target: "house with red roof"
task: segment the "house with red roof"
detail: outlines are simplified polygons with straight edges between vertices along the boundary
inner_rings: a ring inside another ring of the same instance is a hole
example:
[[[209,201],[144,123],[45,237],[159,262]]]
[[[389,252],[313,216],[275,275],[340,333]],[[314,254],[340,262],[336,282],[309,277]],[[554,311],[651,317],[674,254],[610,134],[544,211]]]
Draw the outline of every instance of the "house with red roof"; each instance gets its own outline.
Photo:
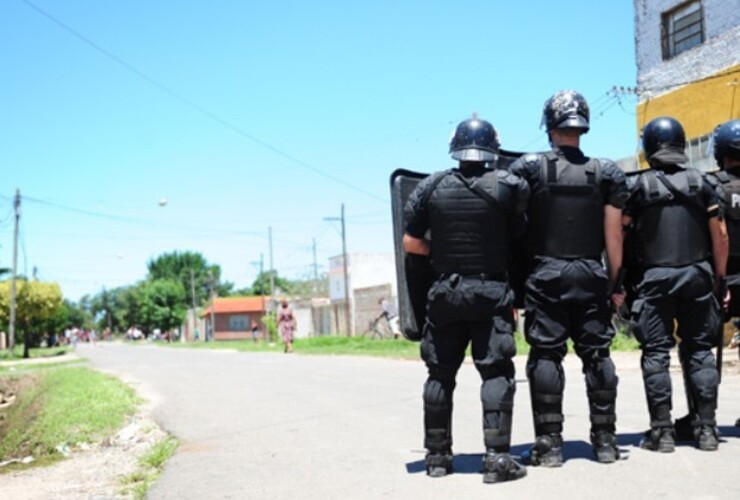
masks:
[[[213,340],[253,339],[251,329],[254,323],[259,327],[259,340],[263,339],[266,334],[262,319],[266,312],[270,303],[270,296],[254,296],[252,297],[233,297],[215,298],[212,304],[200,313],[200,317],[204,319],[206,324],[206,331],[211,331],[211,314],[212,308],[215,325]]]

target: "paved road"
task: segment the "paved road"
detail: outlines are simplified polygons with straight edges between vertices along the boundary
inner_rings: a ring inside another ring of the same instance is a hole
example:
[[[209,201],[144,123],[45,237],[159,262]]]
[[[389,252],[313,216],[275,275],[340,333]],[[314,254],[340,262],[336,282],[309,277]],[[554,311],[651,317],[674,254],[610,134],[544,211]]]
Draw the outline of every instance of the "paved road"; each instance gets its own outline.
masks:
[[[724,439],[717,453],[702,452],[689,445],[679,446],[674,454],[663,455],[638,449],[639,434],[648,423],[638,353],[616,353],[619,376],[618,430],[623,459],[612,465],[600,465],[591,459],[585,389],[577,358],[571,355],[566,361],[565,432],[565,465],[559,469],[529,468],[528,478],[512,483],[484,485],[479,471],[482,441],[478,375],[470,363],[462,367],[456,393],[454,421],[455,474],[441,479],[426,478],[423,468],[421,390],[426,373],[421,362],[355,357],[312,356],[177,349],[162,347],[107,344],[97,348],[82,345],[77,350],[96,367],[115,373],[133,384],[152,402],[154,419],[181,439],[182,444],[149,494],[151,499],[260,498],[270,499],[483,498],[524,498],[613,499],[662,497],[708,499],[740,498],[740,430],[732,425],[740,413],[740,376],[734,353],[727,353],[718,417]],[[518,454],[532,445],[532,428],[526,379],[519,381],[516,397],[513,443]],[[675,414],[685,413],[680,375],[674,371]],[[517,372],[523,379],[524,358],[518,357]]]

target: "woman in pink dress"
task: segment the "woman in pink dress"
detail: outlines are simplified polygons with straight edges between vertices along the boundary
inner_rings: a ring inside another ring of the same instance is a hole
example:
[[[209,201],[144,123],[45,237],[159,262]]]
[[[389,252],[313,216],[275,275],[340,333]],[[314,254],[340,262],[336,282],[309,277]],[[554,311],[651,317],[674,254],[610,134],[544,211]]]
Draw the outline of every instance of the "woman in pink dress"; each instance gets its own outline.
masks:
[[[287,300],[283,299],[281,302],[281,306],[278,312],[277,323],[278,321],[278,328],[285,346],[284,352],[288,353],[292,352],[293,333],[295,328],[295,320],[292,309],[289,306]]]

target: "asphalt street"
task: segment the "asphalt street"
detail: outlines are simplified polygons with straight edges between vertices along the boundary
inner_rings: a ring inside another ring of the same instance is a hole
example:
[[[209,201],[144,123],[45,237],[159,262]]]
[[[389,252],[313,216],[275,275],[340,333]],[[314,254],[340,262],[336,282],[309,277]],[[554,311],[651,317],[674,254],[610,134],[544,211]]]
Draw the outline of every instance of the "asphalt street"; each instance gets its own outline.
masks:
[[[607,466],[593,461],[588,440],[589,426],[585,388],[579,360],[573,355],[566,357],[565,430],[565,465],[558,469],[528,468],[528,476],[520,481],[490,485],[481,483],[480,465],[483,451],[478,373],[468,361],[458,376],[453,422],[454,475],[433,480],[424,474],[421,393],[426,374],[422,362],[376,358],[177,349],[151,345],[100,344],[79,346],[77,352],[95,367],[124,378],[148,400],[154,420],[181,440],[181,445],[148,495],[152,499],[268,498],[273,499],[374,499],[378,498],[473,499],[481,498],[612,499],[636,498],[740,499],[740,478],[735,472],[740,462],[740,429],[733,426],[740,413],[740,379],[736,352],[727,352],[717,417],[723,439],[718,452],[702,452],[689,443],[679,445],[674,454],[659,454],[638,448],[639,438],[649,423],[639,366],[639,353],[615,353],[620,380],[618,402],[618,437],[623,459]],[[524,369],[525,357],[516,358],[518,380],[514,414],[513,453],[522,454],[532,445],[533,435],[528,389]],[[680,372],[673,369],[674,416],[684,415],[686,406]]]

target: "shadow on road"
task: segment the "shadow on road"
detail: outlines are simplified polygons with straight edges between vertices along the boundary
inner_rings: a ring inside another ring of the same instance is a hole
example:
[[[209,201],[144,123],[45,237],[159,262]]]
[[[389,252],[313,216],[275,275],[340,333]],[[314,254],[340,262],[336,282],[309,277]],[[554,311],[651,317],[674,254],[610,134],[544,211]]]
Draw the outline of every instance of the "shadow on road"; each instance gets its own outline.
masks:
[[[455,473],[464,474],[480,474],[484,454],[478,454],[454,454],[453,459],[453,468]],[[564,461],[583,459],[596,462],[590,443],[580,440],[564,441],[563,453]],[[639,446],[639,440],[642,434],[624,434],[617,436],[621,454],[621,460],[627,460],[630,450],[623,447],[632,444]],[[512,446],[511,454],[520,459],[525,465],[530,465],[530,453],[533,443]],[[425,473],[425,464],[424,459],[406,463],[406,469],[409,474]]]

